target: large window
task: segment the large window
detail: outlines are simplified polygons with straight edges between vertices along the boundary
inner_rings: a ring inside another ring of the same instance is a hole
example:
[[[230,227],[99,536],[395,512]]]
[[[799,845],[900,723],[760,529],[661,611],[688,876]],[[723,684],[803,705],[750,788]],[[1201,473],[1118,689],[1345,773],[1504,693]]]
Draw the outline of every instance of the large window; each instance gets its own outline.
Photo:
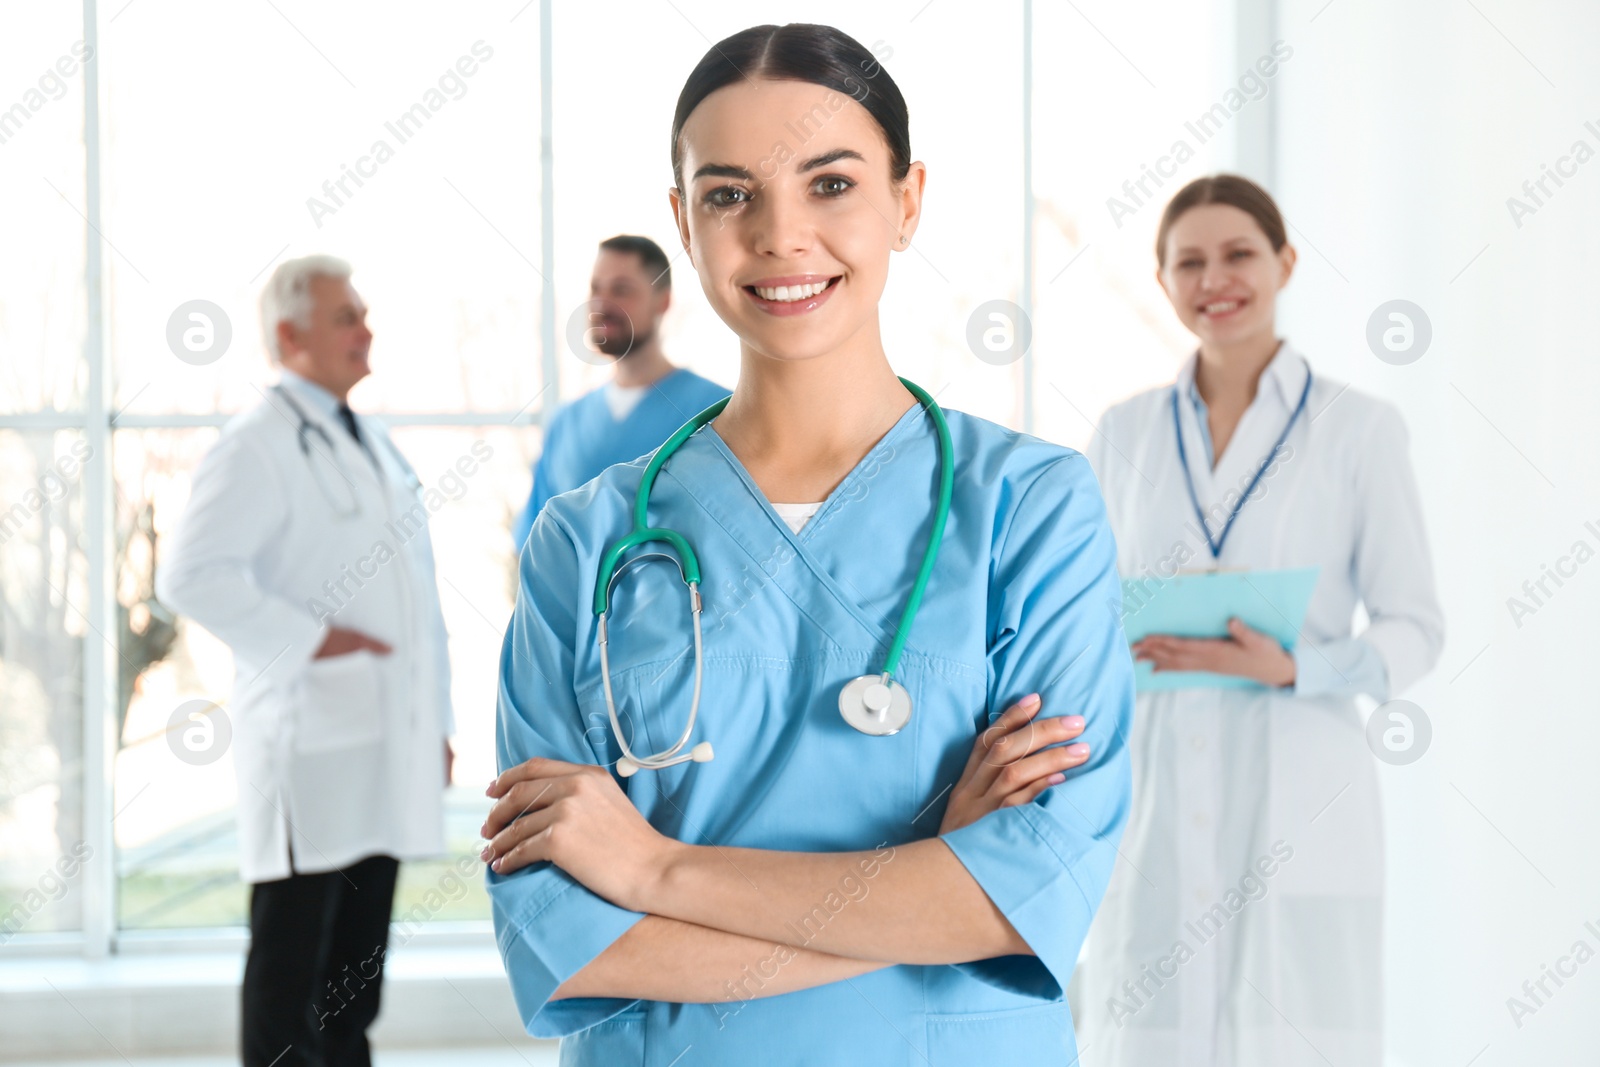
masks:
[[[81,476],[85,463],[104,462],[91,455],[82,434],[68,430],[0,430],[0,491],[9,506],[0,517],[0,751],[0,778],[5,787],[0,800],[0,901],[7,902],[3,921],[10,927],[40,933],[82,928],[84,896],[71,891],[70,878],[86,855],[82,718],[85,650],[100,640],[85,628],[85,561],[74,536],[82,522]]]
[[[192,471],[229,416],[254,404],[273,376],[261,343],[255,302],[266,274],[283,259],[320,250],[350,258],[375,331],[374,375],[352,395],[352,405],[390,420],[397,441],[428,485],[478,440],[493,456],[432,519],[458,711],[456,781],[480,783],[492,775],[495,661],[512,598],[510,520],[527,491],[541,417],[562,392],[541,363],[545,196],[540,176],[541,10],[423,8],[397,19],[375,5],[336,10],[293,4],[242,9],[186,3],[101,7],[91,32],[71,4],[9,12],[0,42],[0,69],[29,74],[0,118],[0,186],[10,206],[0,285],[0,589],[0,939],[6,952],[74,940],[96,955],[134,931],[241,926],[246,896],[237,874],[233,762],[178,759],[172,714],[188,703],[227,705],[233,675],[230,651],[202,628],[171,616],[152,596],[163,543],[186,504]],[[475,850],[482,785],[451,790],[446,802],[450,860],[408,866],[395,903],[404,914],[436,887],[449,862]],[[227,342],[206,358],[181,357],[168,340],[173,312],[197,299],[216,305]],[[481,883],[424,913],[436,920],[488,918]]]
[[[101,643],[88,624],[88,561],[82,542],[86,478],[107,461],[81,431],[86,391],[86,256],[83,35],[79,13],[69,5],[42,6],[0,35],[0,69],[8,73],[0,103],[0,194],[6,205],[6,253],[0,256],[0,522],[0,933],[17,930],[42,940],[84,927],[87,900],[81,890],[86,850],[86,778],[84,722],[86,659]]]

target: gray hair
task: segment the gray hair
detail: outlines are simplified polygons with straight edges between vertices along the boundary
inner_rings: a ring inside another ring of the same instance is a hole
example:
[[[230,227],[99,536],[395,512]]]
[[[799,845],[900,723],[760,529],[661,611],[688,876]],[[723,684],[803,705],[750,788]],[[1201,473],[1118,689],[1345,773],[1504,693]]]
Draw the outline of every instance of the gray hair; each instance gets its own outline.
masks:
[[[283,262],[275,269],[260,296],[261,325],[264,339],[271,361],[275,364],[281,361],[282,354],[278,337],[278,324],[288,320],[301,328],[309,327],[312,307],[311,280],[322,276],[347,281],[353,272],[348,261],[329,255],[315,254]]]

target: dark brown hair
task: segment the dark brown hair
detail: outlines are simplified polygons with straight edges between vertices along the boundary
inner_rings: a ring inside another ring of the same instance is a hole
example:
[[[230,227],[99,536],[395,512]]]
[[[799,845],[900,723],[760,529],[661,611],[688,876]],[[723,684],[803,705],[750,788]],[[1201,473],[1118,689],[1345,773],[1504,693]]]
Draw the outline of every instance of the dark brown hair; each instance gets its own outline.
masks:
[[[865,107],[880,128],[890,151],[891,180],[899,182],[905,179],[911,159],[907,106],[896,84],[869,50],[852,37],[829,25],[793,23],[780,26],[769,24],[748,28],[713,45],[691,72],[678,98],[671,130],[671,160],[677,189],[683,190],[681,134],[689,115],[714,91],[739,80],[760,78],[808,82],[849,96]]]
[[[1279,252],[1287,242],[1285,223],[1277,205],[1269,193],[1251,180],[1238,175],[1223,173],[1195,179],[1183,187],[1166,206],[1161,218],[1156,239],[1156,254],[1159,268],[1165,267],[1166,243],[1170,229],[1182,215],[1192,208],[1209,204],[1224,204],[1238,208],[1252,217],[1268,239],[1274,252]]]
[[[657,289],[671,289],[670,262],[661,247],[648,237],[633,235],[618,235],[599,242],[599,248],[603,250],[636,255],[645,271],[651,278],[651,285]]]

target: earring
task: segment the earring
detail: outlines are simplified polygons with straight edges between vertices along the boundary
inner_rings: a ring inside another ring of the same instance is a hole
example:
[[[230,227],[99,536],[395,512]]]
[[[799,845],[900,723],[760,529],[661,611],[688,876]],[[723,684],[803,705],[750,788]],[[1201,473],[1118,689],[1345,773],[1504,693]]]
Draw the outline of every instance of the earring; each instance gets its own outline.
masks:
[[[899,243],[903,245],[907,244],[907,239],[905,235],[901,234],[899,239]]]

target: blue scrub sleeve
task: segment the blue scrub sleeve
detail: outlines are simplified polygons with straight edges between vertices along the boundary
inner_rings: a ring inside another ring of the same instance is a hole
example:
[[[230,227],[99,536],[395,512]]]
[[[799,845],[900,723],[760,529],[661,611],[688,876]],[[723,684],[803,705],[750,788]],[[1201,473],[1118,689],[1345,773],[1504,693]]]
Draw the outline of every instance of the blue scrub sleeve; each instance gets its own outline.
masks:
[[[1099,488],[1085,457],[1075,453],[1048,466],[1023,493],[1000,539],[992,567],[989,628],[989,704],[991,721],[1020,697],[1037,691],[1043,700],[1039,718],[1079,714],[1087,720],[1080,741],[1090,744],[1090,759],[1028,804],[997,810],[974,823],[943,835],[944,840],[1036,955],[1015,955],[956,965],[968,974],[1010,991],[1047,1000],[1060,1000],[1111,874],[1131,799],[1131,773],[1126,741],[1134,707],[1133,664],[1120,621],[1121,586],[1116,569],[1116,548]]]
[[[520,552],[527,539],[538,511],[536,504],[537,493],[536,489],[530,491],[530,496],[514,520],[512,534],[515,548]],[[538,484],[538,468],[536,463],[533,474],[534,486]]]
[[[572,684],[577,614],[585,600],[586,578],[579,572],[574,544],[551,515],[540,513],[520,554],[518,597],[502,647],[497,722],[497,766],[502,771],[536,756],[578,763],[597,762],[585,736]],[[619,998],[575,998],[549,1002],[552,993],[644,917],[642,913],[615,907],[548,862],[540,862],[504,876],[487,870],[487,884],[497,941],[526,1030],[532,1037],[565,1037],[610,1018],[634,1002]]]
[[[513,535],[516,548],[520,551],[526,543],[534,522],[544,506],[553,495],[549,473],[552,445],[561,432],[560,426],[567,409],[562,407],[552,418],[546,430],[539,458],[533,466],[530,495],[514,522]]]

